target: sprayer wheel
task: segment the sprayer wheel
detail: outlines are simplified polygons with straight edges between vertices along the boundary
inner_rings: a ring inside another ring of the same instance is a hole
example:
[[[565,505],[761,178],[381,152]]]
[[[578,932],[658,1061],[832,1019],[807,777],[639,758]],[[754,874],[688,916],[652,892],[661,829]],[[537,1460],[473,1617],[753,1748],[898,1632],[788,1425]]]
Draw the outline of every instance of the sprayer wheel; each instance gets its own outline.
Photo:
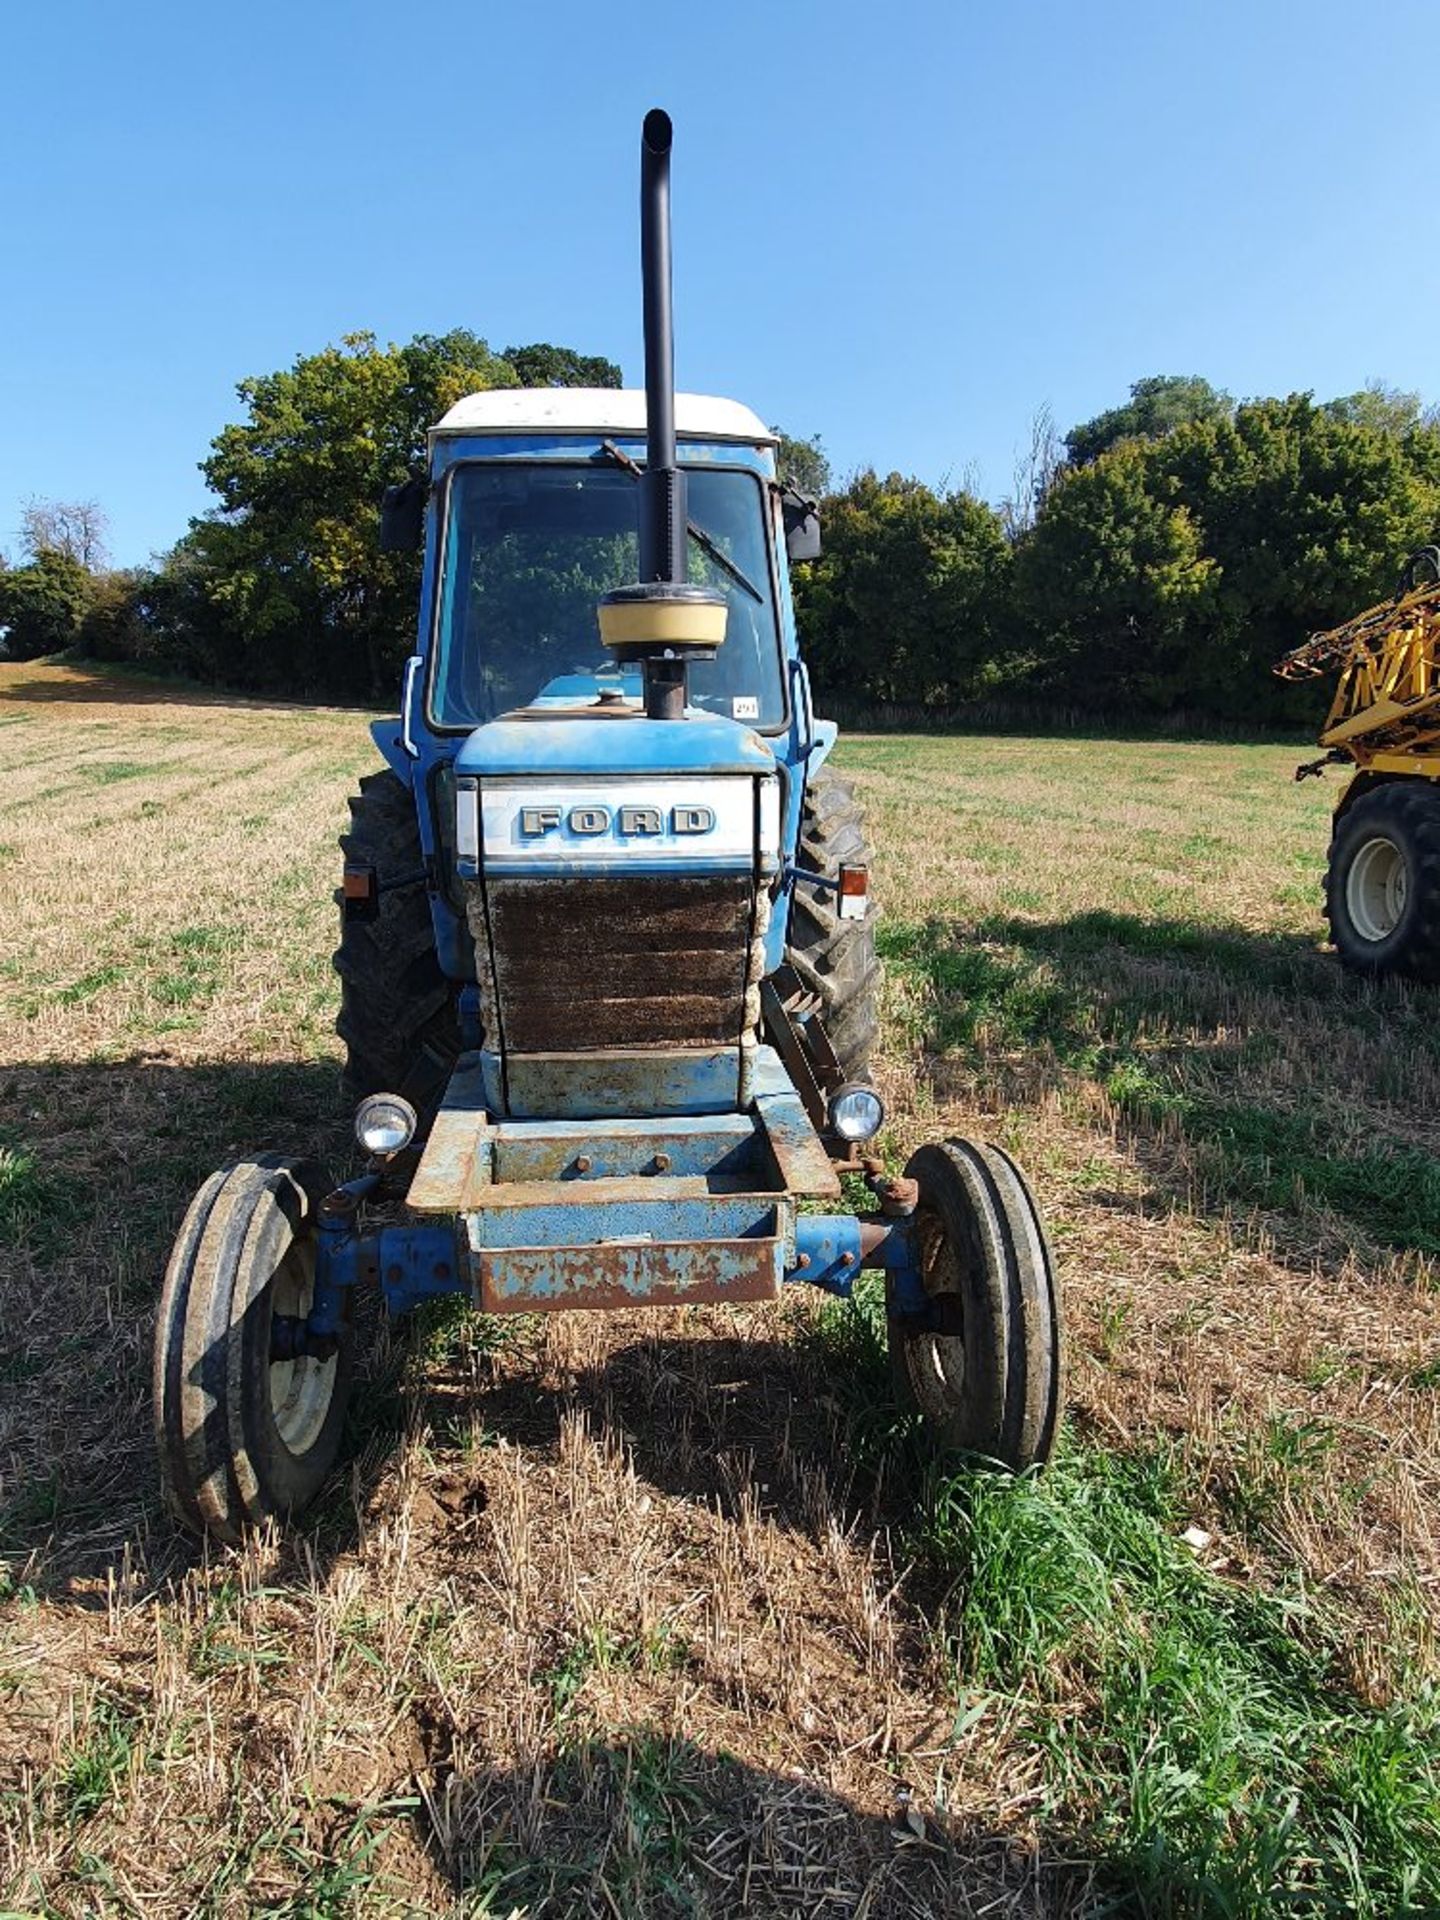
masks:
[[[1372,976],[1395,974],[1426,982],[1440,981],[1440,787],[1425,779],[1399,779],[1370,789],[1342,811],[1335,822],[1326,881],[1326,909],[1332,938],[1343,965],[1354,973]]]

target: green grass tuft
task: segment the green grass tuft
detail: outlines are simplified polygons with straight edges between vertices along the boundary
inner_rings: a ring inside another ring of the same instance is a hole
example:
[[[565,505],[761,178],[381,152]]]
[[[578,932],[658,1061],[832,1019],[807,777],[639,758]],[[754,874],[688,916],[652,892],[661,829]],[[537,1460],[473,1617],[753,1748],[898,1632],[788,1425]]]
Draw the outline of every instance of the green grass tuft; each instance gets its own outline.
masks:
[[[1202,926],[1141,920],[1093,911],[1059,928],[1027,929],[1019,922],[987,923],[969,931],[947,920],[881,922],[878,945],[899,985],[899,1019],[925,1053],[959,1051],[983,1078],[1007,1058],[1046,1049],[1070,1076],[1098,1081],[1127,1121],[1150,1130],[1168,1128],[1200,1149],[1217,1194],[1271,1211],[1306,1216],[1320,1210],[1351,1224],[1378,1246],[1440,1255],[1440,1165],[1429,1153],[1352,1118],[1343,1104],[1297,1104],[1294,1094],[1247,1097],[1247,1089],[1280,1051],[1281,1039],[1264,1030],[1223,1046],[1196,1047],[1192,1026],[1231,1018],[1224,978],[1232,966],[1255,977],[1255,940]],[[1118,946],[1133,954],[1183,957],[1186,964],[1171,977],[1141,977],[1120,994],[1106,978],[1091,975]],[[1362,1032],[1384,1025],[1382,1011],[1363,1001],[1337,1007],[1336,1015]],[[1293,984],[1296,956],[1271,955],[1276,978]],[[1399,1081],[1377,1090],[1398,1103],[1406,1090]]]
[[[117,1797],[136,1757],[136,1716],[111,1699],[102,1698],[96,1703],[83,1736],[72,1745],[59,1764],[53,1777],[56,1797],[62,1816],[75,1823],[87,1819]]]
[[[0,1245],[27,1245],[37,1253],[53,1252],[62,1242],[67,1231],[78,1216],[82,1198],[75,1184],[42,1165],[32,1149],[10,1130],[0,1128]]]
[[[1373,1920],[1440,1911],[1440,1696],[1422,1681],[1384,1710],[1363,1704],[1343,1687],[1340,1633],[1304,1592],[1273,1593],[1218,1577],[1181,1540],[1189,1517],[1182,1460],[1168,1444],[1126,1454],[1070,1442],[1045,1472],[1018,1478],[987,1466],[937,1472],[884,1395],[883,1302],[868,1284],[855,1304],[827,1306],[815,1332],[826,1374],[844,1394],[851,1453],[919,1492],[907,1542],[956,1691],[958,1726],[1003,1700],[1041,1766],[1044,1821],[1064,1835],[1063,1845],[1097,1861],[1116,1911],[1161,1915],[1351,1914]],[[1330,1436],[1320,1423],[1271,1420],[1249,1461],[1260,1506],[1329,1452]]]
[[[105,785],[145,776],[164,773],[167,769],[161,763],[137,763],[122,761],[81,764],[73,770],[78,777],[98,784]]]
[[[211,1004],[223,986],[225,956],[243,947],[245,937],[239,929],[199,926],[180,930],[168,936],[156,955],[161,965],[148,984],[152,998],[164,1008],[197,1010]]]

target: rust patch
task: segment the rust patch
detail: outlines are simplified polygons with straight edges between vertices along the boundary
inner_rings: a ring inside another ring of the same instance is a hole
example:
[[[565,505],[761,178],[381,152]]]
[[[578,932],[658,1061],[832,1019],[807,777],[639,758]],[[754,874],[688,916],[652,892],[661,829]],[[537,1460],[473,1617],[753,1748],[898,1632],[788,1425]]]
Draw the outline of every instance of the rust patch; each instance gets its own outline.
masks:
[[[742,1032],[753,886],[749,876],[570,877],[540,880],[503,876],[489,879],[486,890],[501,1027],[507,1052],[590,1051],[629,1046],[673,1048],[735,1043]]]
[[[478,1253],[479,1305],[484,1313],[502,1313],[764,1301],[778,1298],[782,1278],[780,1240],[752,1238],[669,1244],[656,1242],[605,1244],[571,1248],[543,1247],[488,1249]]]
[[[453,1075],[406,1198],[406,1205],[414,1212],[448,1214],[458,1212],[472,1204],[487,1190],[491,1179],[492,1130],[484,1106],[483,1080],[478,1068],[461,1068]]]

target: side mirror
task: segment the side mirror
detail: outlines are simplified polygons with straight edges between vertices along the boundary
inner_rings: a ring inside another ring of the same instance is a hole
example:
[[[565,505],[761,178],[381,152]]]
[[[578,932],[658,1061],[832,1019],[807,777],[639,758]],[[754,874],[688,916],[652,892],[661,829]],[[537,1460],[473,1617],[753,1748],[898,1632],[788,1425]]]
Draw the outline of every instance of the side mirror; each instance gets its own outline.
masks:
[[[782,492],[782,511],[788,557],[792,562],[815,560],[821,555],[822,546],[817,502],[787,485]]]
[[[382,498],[380,510],[379,547],[382,552],[414,551],[422,547],[424,538],[424,519],[428,485],[423,477],[417,476],[386,488]]]

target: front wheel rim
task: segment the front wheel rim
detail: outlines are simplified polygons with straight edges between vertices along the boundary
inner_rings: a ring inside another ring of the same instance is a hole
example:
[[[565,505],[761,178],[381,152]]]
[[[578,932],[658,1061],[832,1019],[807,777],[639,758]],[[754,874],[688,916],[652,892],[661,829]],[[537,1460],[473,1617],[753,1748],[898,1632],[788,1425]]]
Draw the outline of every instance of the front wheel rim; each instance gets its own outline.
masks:
[[[323,1359],[313,1356],[271,1359],[268,1380],[270,1410],[279,1439],[293,1457],[301,1457],[317,1444],[329,1414],[338,1370],[338,1354]],[[272,1281],[272,1315],[302,1320],[310,1313],[314,1284],[314,1248],[302,1241],[291,1244]]]
[[[966,1391],[966,1351],[963,1334],[913,1333],[908,1338],[911,1377],[917,1397],[928,1414],[943,1419],[963,1408]],[[937,1217],[924,1211],[916,1218],[921,1279],[926,1296],[933,1300],[946,1295],[957,1301],[961,1297],[955,1252]]]
[[[1408,895],[1408,867],[1401,848],[1386,836],[1376,835],[1361,846],[1352,863],[1346,879],[1345,894],[1348,916],[1358,936],[1373,945],[1383,942],[1392,935],[1403,917]]]

